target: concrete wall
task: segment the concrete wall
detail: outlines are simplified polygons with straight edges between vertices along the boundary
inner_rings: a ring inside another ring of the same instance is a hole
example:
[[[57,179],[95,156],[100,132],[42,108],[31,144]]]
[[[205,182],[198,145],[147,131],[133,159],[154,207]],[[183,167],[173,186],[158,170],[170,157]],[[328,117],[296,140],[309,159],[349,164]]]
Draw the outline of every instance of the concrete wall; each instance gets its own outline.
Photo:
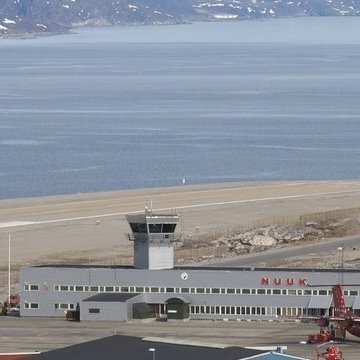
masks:
[[[207,305],[236,306],[297,307],[304,308],[308,306],[311,296],[286,295],[224,294],[213,294],[183,293],[181,289],[212,288],[280,289],[303,290],[307,288],[304,282],[311,284],[330,284],[327,289],[331,289],[331,284],[337,284],[339,275],[336,269],[331,271],[317,270],[312,271],[308,270],[252,269],[220,269],[182,268],[166,270],[148,270],[117,267],[85,267],[32,267],[22,269],[20,274],[21,290],[21,316],[64,316],[64,310],[55,308],[54,304],[69,303],[75,304],[88,297],[97,293],[90,291],[55,291],[55,285],[88,286],[94,285],[109,286],[115,286],[119,289],[123,286],[134,286],[148,287],[148,292],[143,294],[144,301],[154,304],[159,303],[164,303],[170,298],[180,296],[188,301],[190,305]],[[344,282],[357,284],[360,271],[354,270],[344,271]],[[30,284],[38,284],[38,291],[25,291],[24,286]],[[174,288],[175,293],[167,292],[151,292],[151,287],[156,287],[165,291],[169,288]],[[224,316],[206,315],[191,315],[191,318],[221,318]],[[25,304],[38,303],[38,308],[25,308]],[[355,297],[348,296],[346,300],[350,305],[354,303]],[[360,290],[360,286],[351,288]]]
[[[163,245],[159,246],[151,244],[149,248],[149,268],[152,269],[156,270],[161,269],[172,269],[174,265],[174,250],[172,244],[168,244],[168,246]]]
[[[80,320],[91,320],[114,321],[129,321],[128,306],[127,302],[95,302],[85,301],[80,303]],[[96,308],[99,312],[95,313],[93,312]],[[130,316],[131,319],[131,313]]]

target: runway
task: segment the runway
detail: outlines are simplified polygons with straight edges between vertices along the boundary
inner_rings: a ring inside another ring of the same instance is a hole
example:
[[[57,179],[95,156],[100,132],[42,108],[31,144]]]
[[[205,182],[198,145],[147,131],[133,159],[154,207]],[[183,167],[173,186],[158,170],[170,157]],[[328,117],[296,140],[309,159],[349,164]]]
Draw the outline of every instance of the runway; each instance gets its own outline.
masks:
[[[196,204],[190,205],[176,206],[176,210],[182,210],[200,208],[207,208],[216,206],[218,207],[250,203],[274,201],[298,199],[309,198],[314,198],[322,196],[345,195],[360,191],[360,190],[347,190],[345,191],[318,192],[303,194],[283,196],[255,198],[249,199],[229,201]],[[12,227],[33,225],[48,224],[62,222],[66,222],[93,219],[98,219],[106,217],[124,216],[130,212],[118,212],[116,213],[109,213],[69,218],[64,218],[41,221],[12,221],[0,223],[0,228],[7,228]],[[155,211],[165,212],[171,210],[171,208],[156,208]],[[140,213],[144,210],[133,211],[130,213]],[[179,198],[175,200],[179,203]]]
[[[251,183],[236,183],[197,185],[186,185],[173,188],[151,189],[84,194],[5,200],[0,201],[0,242],[3,249],[7,249],[9,233],[11,237],[11,260],[16,283],[16,271],[20,266],[58,262],[73,262],[115,264],[132,264],[132,243],[126,240],[124,234],[130,231],[124,215],[130,213],[142,212],[146,207],[156,212],[177,211],[181,217],[180,232],[184,234],[208,234],[225,232],[266,219],[275,221],[296,219],[301,215],[325,211],[360,207],[360,180],[353,181],[298,181]],[[0,278],[5,284],[8,258],[8,252],[3,250],[0,254]]]

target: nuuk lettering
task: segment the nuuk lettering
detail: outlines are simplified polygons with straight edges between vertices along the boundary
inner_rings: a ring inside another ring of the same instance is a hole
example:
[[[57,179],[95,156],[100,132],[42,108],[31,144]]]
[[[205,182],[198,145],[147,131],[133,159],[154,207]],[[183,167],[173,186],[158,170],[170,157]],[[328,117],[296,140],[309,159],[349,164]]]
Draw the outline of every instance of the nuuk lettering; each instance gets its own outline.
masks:
[[[276,286],[282,285],[286,285],[291,286],[295,285],[302,286],[306,286],[307,284],[306,279],[304,278],[295,279],[293,278],[275,278],[271,279],[267,277],[262,277],[261,281],[261,285],[278,285]]]

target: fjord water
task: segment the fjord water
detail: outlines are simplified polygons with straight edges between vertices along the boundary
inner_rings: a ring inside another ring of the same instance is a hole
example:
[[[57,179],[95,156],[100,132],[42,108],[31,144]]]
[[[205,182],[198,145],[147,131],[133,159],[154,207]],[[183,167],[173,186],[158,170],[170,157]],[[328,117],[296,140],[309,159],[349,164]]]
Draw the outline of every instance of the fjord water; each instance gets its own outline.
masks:
[[[188,183],[304,179],[341,179],[360,178],[360,18],[299,18],[225,23],[199,23],[190,25],[83,29],[74,34],[23,40],[0,40],[0,198],[10,198],[96,191],[180,185],[184,177]]]

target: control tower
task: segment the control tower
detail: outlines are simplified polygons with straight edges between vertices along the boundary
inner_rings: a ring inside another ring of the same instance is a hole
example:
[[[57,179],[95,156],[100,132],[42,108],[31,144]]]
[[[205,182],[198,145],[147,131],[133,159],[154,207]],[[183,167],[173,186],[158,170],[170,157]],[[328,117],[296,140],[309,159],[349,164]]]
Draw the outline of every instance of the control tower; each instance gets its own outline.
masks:
[[[132,233],[128,234],[128,239],[134,242],[134,267],[140,269],[148,269],[152,270],[159,269],[171,269],[174,265],[174,242],[180,237],[174,232],[179,221],[179,217],[176,213],[164,214],[157,214],[147,210],[143,214],[125,215],[130,226]]]

